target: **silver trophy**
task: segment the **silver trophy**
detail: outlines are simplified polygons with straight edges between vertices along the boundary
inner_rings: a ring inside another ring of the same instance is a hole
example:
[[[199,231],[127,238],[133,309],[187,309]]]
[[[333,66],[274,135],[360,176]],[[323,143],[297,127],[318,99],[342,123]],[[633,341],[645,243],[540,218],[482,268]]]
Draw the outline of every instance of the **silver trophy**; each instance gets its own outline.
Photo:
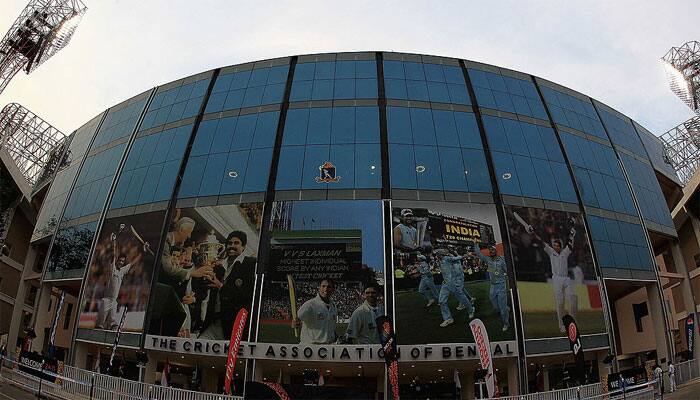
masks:
[[[204,258],[204,263],[212,263],[217,259],[221,257],[225,249],[225,245],[219,242],[215,234],[212,231],[207,237],[205,241],[198,244],[197,248],[199,252]]]

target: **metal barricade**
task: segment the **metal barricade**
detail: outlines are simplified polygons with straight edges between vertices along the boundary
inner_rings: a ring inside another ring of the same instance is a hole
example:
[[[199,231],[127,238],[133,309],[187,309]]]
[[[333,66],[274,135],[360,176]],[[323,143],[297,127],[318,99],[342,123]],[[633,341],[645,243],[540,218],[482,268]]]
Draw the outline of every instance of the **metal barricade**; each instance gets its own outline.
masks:
[[[92,372],[65,365],[61,374],[55,374],[25,365],[23,368],[33,369],[54,378],[56,383],[45,380],[20,370],[17,362],[7,358],[0,358],[0,378],[8,380],[30,392],[50,394],[58,398],[69,400],[139,400],[143,399],[154,400],[244,400],[240,397],[191,391],[143,383]],[[656,388],[654,381],[628,388],[625,392],[603,393],[602,385],[598,383],[571,388],[530,394],[500,397],[504,400],[613,400],[621,399],[640,400],[650,400],[654,398]],[[678,385],[700,376],[700,360],[694,360],[676,365],[676,377]]]
[[[198,392],[143,383],[92,372],[69,366],[65,366],[61,374],[54,374],[44,370],[23,365],[23,368],[31,369],[55,378],[56,383],[51,382],[20,370],[17,362],[8,358],[0,358],[0,379],[4,379],[31,392],[41,394],[49,394],[59,399],[72,400],[194,400],[243,400],[244,397]]]
[[[654,400],[658,391],[657,381],[652,381],[628,387],[624,389],[620,389],[607,393],[603,393],[588,397],[573,398],[573,399],[588,400]]]
[[[674,365],[675,369],[675,380],[677,386],[698,378],[700,378],[700,359],[695,359],[682,362]]]
[[[577,387],[544,392],[533,393],[525,395],[517,395],[502,397],[499,399],[506,400],[566,400],[591,397],[602,393],[602,385],[599,383],[594,383]]]

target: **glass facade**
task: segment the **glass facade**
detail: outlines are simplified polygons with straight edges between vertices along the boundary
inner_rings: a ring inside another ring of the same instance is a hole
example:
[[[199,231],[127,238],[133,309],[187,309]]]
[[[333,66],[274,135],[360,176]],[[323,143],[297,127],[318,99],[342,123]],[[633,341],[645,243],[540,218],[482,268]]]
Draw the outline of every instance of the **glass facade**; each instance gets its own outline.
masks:
[[[148,93],[144,93],[136,97],[110,109],[100,127],[100,129],[96,136],[91,148],[94,149],[131,135],[142,112],[148,97]]]
[[[192,131],[192,125],[189,124],[147,135],[137,137],[132,145],[118,180],[109,209],[114,209],[168,200],[170,199],[189,138]]]
[[[296,65],[289,101],[330,100],[355,99],[377,99],[377,77],[376,60],[339,60],[335,61],[301,62]]]
[[[98,222],[96,221],[61,228],[56,232],[47,263],[45,279],[57,279],[83,277],[82,271],[86,266],[94,235],[96,231]]]
[[[289,67],[288,65],[270,66],[252,68],[252,65],[235,67],[230,71],[220,73],[216,81],[204,113],[218,112],[242,108],[281,103],[283,98]]]
[[[641,225],[588,214],[588,221],[591,235],[599,264],[603,268],[613,268],[632,269],[653,270],[653,264],[643,230]]]
[[[597,109],[611,141],[614,145],[619,146],[631,152],[640,157],[646,158],[647,156],[641,141],[631,122],[631,120],[606,106],[596,101]]]
[[[470,78],[479,106],[483,107],[527,116],[544,120],[547,120],[547,115],[534,83],[529,79],[519,79],[511,76],[507,76],[492,72],[469,68],[468,70]]]
[[[64,221],[70,220],[101,212],[104,206],[116,172],[127,145],[127,140],[132,134],[148,98],[148,93],[144,93],[109,110],[97,133],[78,176],[63,216]]]
[[[595,102],[612,143],[616,146],[623,149],[618,151],[621,160],[633,189],[640,209],[641,215],[645,220],[674,229],[674,224],[668,211],[665,199],[642,141],[631,120],[618,112],[602,104]]]
[[[560,137],[572,166],[575,178],[578,185],[583,203],[588,206],[630,215],[638,215],[636,211],[630,190],[623,173],[620,164],[612,147],[560,130]]]
[[[61,170],[57,172],[40,210],[32,237],[32,241],[42,238],[54,233],[58,226],[61,215],[70,191],[86,152],[104,114],[102,113],[88,122],[73,133],[68,149],[64,157],[65,166]]]
[[[410,61],[385,60],[383,64],[385,90],[387,99],[394,99],[420,101],[436,103],[447,103],[468,105],[470,102],[462,70],[459,66],[451,65],[442,65]]]
[[[146,114],[139,128],[139,132],[158,127],[162,125],[193,117],[198,114],[211,77],[207,72],[201,76],[197,76],[159,87],[149,106]]]
[[[541,91],[555,124],[564,126],[596,137],[604,140],[608,140],[606,133],[595,109],[589,99],[576,95],[565,90],[559,90],[555,89],[549,85],[539,82]]]
[[[391,184],[393,189],[413,189],[464,192],[491,192],[491,185],[488,170],[475,115],[469,112],[454,111],[408,107],[387,107],[387,133],[388,137]]]
[[[375,105],[365,107],[333,107],[295,108],[288,111],[284,130],[275,189],[282,190],[313,189],[358,189],[381,188],[381,167],[379,120],[379,111]],[[320,175],[321,167],[328,161],[335,167],[337,182],[327,183]]]
[[[496,178],[502,194],[573,203],[577,203],[576,195],[570,175],[565,163],[554,131],[551,127],[538,125],[484,114],[483,119],[496,174]]]
[[[674,224],[668,209],[665,198],[661,190],[652,166],[645,162],[641,161],[637,158],[623,153],[619,154],[633,188],[642,216],[646,220],[674,229]]]
[[[211,120],[202,121],[198,129],[187,164],[178,198],[198,197],[257,192],[262,192],[266,190],[279,116],[279,111],[243,115]]]
[[[566,304],[596,318],[596,324],[587,327],[587,340],[598,340],[593,348],[607,347],[599,279],[612,278],[652,279],[653,263],[645,230],[674,227],[654,172],[663,156],[651,134],[587,97],[524,74],[452,59],[413,55],[361,53],[300,56],[227,67],[163,85],[143,96],[110,109],[96,134],[102,115],[75,132],[70,148],[71,164],[57,174],[40,215],[34,240],[52,232],[50,228],[62,219],[63,225],[54,238],[47,268],[55,279],[80,279],[92,254],[88,278],[97,283],[83,300],[79,330],[109,330],[102,300],[109,261],[120,257],[144,266],[128,278],[116,303],[135,308],[130,334],[207,339],[206,331],[227,338],[221,324],[209,329],[217,310],[213,282],[224,296],[228,266],[247,260],[248,272],[230,293],[244,287],[261,319],[250,318],[251,337],[270,344],[377,344],[357,333],[355,314],[368,298],[378,297],[373,312],[386,311],[414,344],[470,343],[471,337],[464,327],[473,299],[478,299],[475,315],[483,317],[496,342],[516,350],[518,341],[546,339],[559,343],[544,352],[561,352],[570,350],[559,325],[551,274],[553,247],[569,248],[571,270],[580,269]],[[337,294],[336,324],[318,338],[295,313],[322,293],[331,285]],[[440,331],[439,336],[405,328],[418,309],[427,316],[425,325]],[[525,323],[509,304],[516,299],[530,319]],[[514,334],[519,324],[529,325],[523,338]],[[109,201],[108,219],[100,222],[99,215]],[[461,298],[438,300],[446,290]],[[505,199],[493,198],[494,182]],[[182,201],[172,208],[165,206],[174,198]],[[118,250],[111,233],[120,234]],[[147,311],[161,310],[149,321]]]
[[[654,169],[663,173],[664,175],[678,184],[680,183],[671,164],[666,159],[664,155],[664,149],[661,140],[649,131],[637,123],[633,121],[635,128],[638,133],[652,164]]]

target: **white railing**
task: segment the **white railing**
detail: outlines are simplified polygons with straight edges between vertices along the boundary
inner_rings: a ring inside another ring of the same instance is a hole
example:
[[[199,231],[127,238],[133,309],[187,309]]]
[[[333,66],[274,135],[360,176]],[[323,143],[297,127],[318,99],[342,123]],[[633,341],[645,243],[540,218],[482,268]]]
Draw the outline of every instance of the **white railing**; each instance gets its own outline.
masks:
[[[602,385],[598,383],[591,384],[572,388],[556,390],[544,392],[533,393],[525,395],[515,395],[503,397],[500,397],[501,400],[567,400],[581,398],[588,398],[602,393]],[[580,393],[580,397],[577,397],[577,393]]]
[[[675,374],[676,384],[680,385],[689,381],[700,377],[700,359],[695,359],[687,361],[676,364],[674,364],[675,368]]]
[[[54,374],[47,371],[23,365],[23,368],[30,369],[59,379],[57,383],[51,382],[20,370],[18,363],[9,359],[0,357],[0,378],[8,380],[38,395],[48,394],[60,399],[71,400],[77,399],[82,400],[165,400],[243,400],[244,397],[198,392],[148,384],[96,373],[69,366],[65,366],[61,374]]]
[[[242,400],[242,397],[215,394],[191,391],[148,384],[96,373],[65,365],[62,373],[58,375],[31,367],[36,371],[59,379],[57,384],[19,370],[19,366],[15,361],[0,357],[0,379],[6,379],[32,392],[39,394],[48,394],[60,399],[71,400],[142,400]],[[616,400],[620,399],[633,400],[653,400],[658,388],[655,380],[627,388],[624,392],[620,390],[604,394],[602,385],[598,383],[565,389],[521,395],[501,397],[500,400]],[[678,385],[700,377],[700,360],[692,360],[676,365],[676,379]]]
[[[634,386],[627,387],[624,391],[620,389],[609,393],[603,393],[603,389],[601,383],[590,384],[572,388],[543,392],[533,393],[525,395],[516,395],[499,398],[501,400],[617,400],[621,399],[630,400],[653,400],[657,389],[655,380]]]

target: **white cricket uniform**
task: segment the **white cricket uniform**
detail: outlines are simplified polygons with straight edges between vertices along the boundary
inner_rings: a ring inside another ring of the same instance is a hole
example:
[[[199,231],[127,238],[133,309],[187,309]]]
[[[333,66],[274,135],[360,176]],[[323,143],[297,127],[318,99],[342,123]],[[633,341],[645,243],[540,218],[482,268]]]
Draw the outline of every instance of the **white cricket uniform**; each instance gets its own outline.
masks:
[[[571,253],[571,249],[568,245],[558,254],[552,247],[545,243],[544,246],[544,251],[549,255],[550,260],[555,300],[558,304],[563,304],[565,293],[568,298],[574,295],[573,284],[568,275],[568,258]]]
[[[379,304],[375,307],[370,306],[366,300],[353,311],[347,329],[347,336],[353,339],[354,344],[379,344],[380,342],[376,321],[377,318],[384,315],[384,308],[383,304]]]
[[[335,305],[331,303],[325,303],[319,295],[305,302],[299,309],[297,314],[298,318],[302,323],[300,338],[300,343],[307,344],[327,344],[336,342],[336,333],[337,309]]]
[[[670,391],[672,392],[676,390],[677,389],[676,385],[675,376],[675,367],[674,365],[669,363],[668,370],[669,375]]]
[[[117,300],[122,282],[124,277],[129,271],[132,264],[128,264],[119,269],[117,269],[114,261],[113,261],[108,272],[109,275],[103,296],[100,309],[97,316],[96,327],[100,328],[111,329],[116,323],[116,314],[118,306]]]

